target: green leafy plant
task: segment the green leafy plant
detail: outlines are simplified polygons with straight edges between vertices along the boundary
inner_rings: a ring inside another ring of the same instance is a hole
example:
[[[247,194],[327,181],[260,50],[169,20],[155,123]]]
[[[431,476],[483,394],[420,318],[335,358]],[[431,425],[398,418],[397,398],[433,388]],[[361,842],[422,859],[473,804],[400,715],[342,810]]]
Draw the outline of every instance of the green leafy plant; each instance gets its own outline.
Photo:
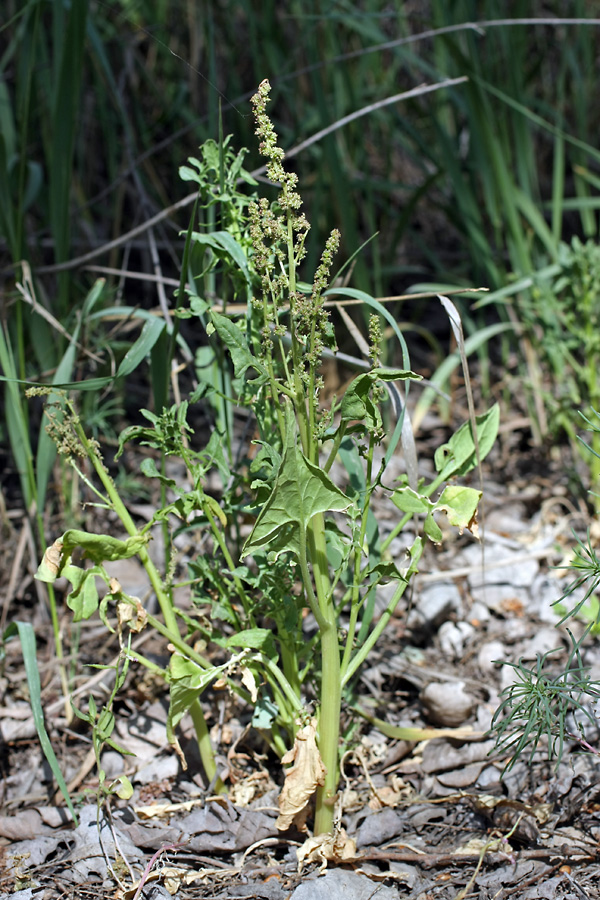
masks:
[[[99,709],[93,695],[90,695],[86,713],[73,706],[74,713],[78,718],[90,725],[92,732],[92,744],[98,772],[99,780],[97,792],[97,804],[99,809],[104,801],[113,795],[125,800],[129,799],[134,791],[127,776],[123,774],[117,777],[111,782],[107,782],[107,777],[102,765],[101,755],[104,747],[108,746],[122,755],[133,755],[114,740],[113,735],[116,723],[115,715],[113,709],[115,698],[125,682],[130,662],[130,657],[127,653],[131,646],[122,648],[122,653],[117,660],[114,666],[93,666],[94,668],[114,670],[115,676],[112,690],[106,703]],[[129,638],[129,646],[131,639],[131,634]]]
[[[222,147],[207,146],[183,175],[199,184],[199,209],[219,208],[220,220],[201,217],[199,231],[189,228],[186,252],[193,288],[178,296],[179,314],[202,322],[211,355],[199,353],[198,370],[209,360],[217,377],[203,378],[191,399],[157,411],[141,411],[147,423],[128,428],[121,436],[119,452],[134,439],[161,456],[146,455],[140,470],[160,486],[165,499],[150,521],[138,528],[119,495],[95,441],[87,437],[70,398],[50,409],[50,431],[61,451],[126,536],[100,535],[69,529],[47,551],[37,577],[51,583],[61,574],[72,584],[66,600],[76,622],[98,612],[108,626],[108,608],[115,603],[120,630],[154,627],[173,647],[165,670],[130,649],[126,655],[163,677],[170,690],[167,737],[183,759],[174,729],[190,711],[208,779],[218,779],[199,696],[218,677],[254,708],[253,723],[288,768],[281,797],[279,827],[286,828],[304,814],[307,802],[316,791],[315,833],[332,831],[341,745],[348,728],[360,670],[395,611],[421,559],[424,537],[438,544],[444,538],[438,517],[443,513],[452,526],[476,533],[480,490],[457,484],[491,450],[498,428],[498,406],[464,424],[435,455],[436,476],[426,484],[412,470],[388,484],[389,463],[407,429],[405,401],[409,383],[420,378],[410,369],[405,341],[391,316],[373,297],[354,291],[372,310],[369,322],[369,355],[340,398],[326,399],[321,367],[324,354],[336,352],[335,334],[325,300],[351,289],[330,287],[339,234],[332,232],[311,285],[299,279],[309,225],[266,110],[270,86],[264,81],[252,101],[269,180],[279,188],[275,203],[260,197],[243,201],[223,167],[241,174],[241,159]],[[160,573],[147,552],[152,529],[159,522],[172,541],[179,532],[194,531],[201,550],[189,563],[194,605],[190,612],[176,607],[176,558]],[[162,614],[153,617],[110,576],[105,563],[135,555],[142,561]],[[191,421],[194,400],[210,398],[216,423],[205,446],[196,447]],[[402,348],[403,368],[380,365],[381,317],[391,323]],[[254,449],[234,438],[232,408],[244,408],[255,432]],[[380,535],[373,507],[375,500],[402,513],[387,537]],[[390,557],[391,542],[412,522],[405,560]],[[387,396],[394,398],[399,415],[391,436],[386,433],[383,409]],[[382,614],[375,615],[378,588],[391,583],[395,588]],[[171,477],[166,462],[172,458],[184,464],[185,478]],[[90,463],[99,486],[82,469]],[[101,599],[97,581],[108,589]]]
[[[566,742],[583,744],[585,740],[585,719],[595,728],[597,721],[589,699],[597,700],[600,683],[592,681],[581,659],[580,645],[569,631],[572,646],[566,669],[552,664],[551,655],[561,652],[559,648],[539,655],[534,668],[520,663],[503,663],[514,668],[516,679],[503,693],[503,699],[492,719],[491,732],[496,738],[495,752],[509,756],[504,771],[509,771],[525,752],[531,762],[540,742],[545,746],[548,759],[559,763],[562,758]]]
[[[548,418],[548,431],[555,436],[562,432],[567,434],[575,451],[582,449],[582,443],[576,439],[580,424],[579,409],[591,410],[600,407],[600,389],[598,385],[597,373],[600,362],[600,324],[597,299],[600,288],[600,246],[593,240],[583,242],[575,236],[569,244],[559,245],[557,264],[534,278],[529,303],[524,297],[519,304],[523,324],[537,358],[540,370],[537,382],[543,396]],[[582,456],[589,465],[592,484],[596,483],[600,474],[600,441],[598,429],[593,429],[591,441],[592,457],[584,449]]]
[[[535,667],[528,667],[522,663],[503,663],[515,669],[516,680],[503,691],[503,699],[492,720],[491,733],[496,735],[496,750],[510,754],[506,768],[510,769],[527,749],[531,760],[541,739],[545,741],[549,759],[561,760],[566,740],[578,743],[584,748],[595,753],[599,752],[585,739],[585,720],[596,728],[598,724],[596,708],[600,694],[600,682],[592,681],[581,657],[580,646],[588,634],[597,634],[600,629],[600,609],[596,592],[600,584],[600,559],[588,528],[587,541],[577,538],[573,559],[568,567],[574,577],[554,605],[559,612],[564,613],[559,625],[573,617],[587,622],[584,633],[577,641],[567,628],[571,646],[566,666],[562,668],[552,664],[551,655],[561,652],[559,648],[538,656]],[[583,417],[593,431],[598,431],[598,424]],[[576,603],[569,608],[567,602],[577,596]]]

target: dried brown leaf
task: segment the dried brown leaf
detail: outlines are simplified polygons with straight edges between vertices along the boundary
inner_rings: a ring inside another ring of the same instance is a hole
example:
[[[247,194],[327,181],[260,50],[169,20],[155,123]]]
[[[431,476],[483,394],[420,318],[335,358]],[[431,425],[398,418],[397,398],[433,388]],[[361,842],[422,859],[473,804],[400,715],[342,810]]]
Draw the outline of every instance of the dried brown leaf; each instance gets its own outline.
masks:
[[[276,823],[278,830],[286,830],[294,823],[303,831],[305,825],[301,818],[309,800],[317,787],[324,784],[326,769],[322,761],[316,742],[316,732],[317,722],[315,718],[298,730],[293,748],[281,758],[283,764],[294,763],[286,772],[284,785],[279,798],[280,814]]]
[[[332,834],[323,834],[306,840],[302,846],[296,850],[300,872],[306,862],[316,862],[321,864],[321,869],[326,869],[328,862],[341,863],[356,858],[357,848],[354,839],[350,838],[343,828],[339,828]]]

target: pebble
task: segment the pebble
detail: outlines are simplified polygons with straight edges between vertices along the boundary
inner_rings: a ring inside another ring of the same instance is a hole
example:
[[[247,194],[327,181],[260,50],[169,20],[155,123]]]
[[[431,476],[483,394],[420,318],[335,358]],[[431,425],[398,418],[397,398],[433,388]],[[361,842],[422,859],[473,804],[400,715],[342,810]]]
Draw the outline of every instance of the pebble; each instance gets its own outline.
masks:
[[[463,621],[456,623],[447,621],[443,623],[438,632],[440,647],[444,656],[451,660],[457,660],[462,659],[467,641],[474,635],[475,631],[474,627],[468,623]]]
[[[453,582],[434,584],[423,589],[420,593],[413,609],[408,616],[408,626],[413,629],[422,627],[435,628],[447,620],[451,614],[460,610],[461,604],[461,598],[459,590]]]
[[[457,682],[453,681],[444,683],[432,682],[421,691],[420,698],[429,720],[435,724],[448,727],[455,727],[461,725],[471,714],[477,702],[473,696],[466,692],[464,682]]]
[[[507,659],[507,650],[505,644],[501,641],[497,639],[493,639],[482,645],[478,653],[477,662],[482,673],[487,674],[496,671],[500,668],[500,661]]]

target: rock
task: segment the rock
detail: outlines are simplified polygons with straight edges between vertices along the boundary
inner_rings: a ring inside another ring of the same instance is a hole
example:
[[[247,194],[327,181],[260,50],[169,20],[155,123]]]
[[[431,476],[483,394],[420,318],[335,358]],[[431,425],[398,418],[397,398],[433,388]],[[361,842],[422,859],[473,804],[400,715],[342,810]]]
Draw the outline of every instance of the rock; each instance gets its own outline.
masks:
[[[482,645],[479,651],[477,659],[479,668],[483,674],[487,674],[498,671],[503,660],[507,659],[508,652],[503,642],[497,639],[493,639]]]
[[[468,623],[462,621],[457,623],[449,622],[444,622],[439,631],[439,637],[440,647],[444,655],[451,660],[457,660],[463,658],[465,645],[475,632],[474,627]]]
[[[460,593],[454,582],[433,584],[423,589],[408,617],[408,627],[414,629],[426,628],[434,629],[440,626],[452,613],[460,611],[461,601]]]
[[[398,900],[400,895],[396,887],[387,887],[372,881],[364,875],[341,869],[329,869],[322,876],[315,879],[307,879],[295,889],[291,896],[292,900],[330,900],[343,897],[347,900],[369,900],[376,895],[377,900]]]
[[[432,682],[421,691],[420,698],[430,721],[441,726],[454,727],[461,725],[471,714],[477,702],[474,697],[466,692],[464,682],[453,682],[444,683]]]

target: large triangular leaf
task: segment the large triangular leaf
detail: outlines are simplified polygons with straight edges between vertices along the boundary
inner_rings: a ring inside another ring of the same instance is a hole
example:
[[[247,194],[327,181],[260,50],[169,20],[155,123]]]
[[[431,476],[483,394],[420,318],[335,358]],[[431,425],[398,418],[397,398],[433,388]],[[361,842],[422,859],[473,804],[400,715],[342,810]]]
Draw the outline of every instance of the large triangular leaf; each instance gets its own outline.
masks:
[[[300,537],[316,514],[332,511],[343,511],[351,505],[351,501],[334,484],[322,470],[307,460],[297,445],[295,420],[289,414],[287,418],[285,451],[272,493],[257,520],[253,530],[243,549],[242,558],[261,548],[275,552],[276,556],[287,551],[300,556]]]

